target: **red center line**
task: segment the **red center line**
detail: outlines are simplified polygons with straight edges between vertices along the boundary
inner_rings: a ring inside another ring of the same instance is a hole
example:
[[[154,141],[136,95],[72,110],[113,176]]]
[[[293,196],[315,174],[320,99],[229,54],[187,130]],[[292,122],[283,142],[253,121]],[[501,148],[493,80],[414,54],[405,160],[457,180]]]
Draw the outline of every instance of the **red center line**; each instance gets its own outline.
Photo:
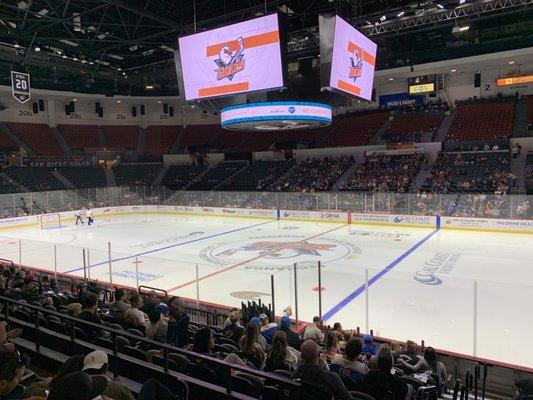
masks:
[[[272,254],[284,249],[290,248],[297,245],[301,243],[332,232],[341,228],[348,226],[348,224],[344,224],[344,225],[336,227],[327,231],[305,238],[297,242],[290,243],[290,244],[279,247],[273,250],[268,252],[252,258],[229,266],[220,270],[211,273],[206,275],[199,278],[198,281],[201,281],[222,273],[236,268],[243,265],[256,260]],[[166,290],[167,292],[171,292],[191,285],[196,283],[196,279],[192,280]]]

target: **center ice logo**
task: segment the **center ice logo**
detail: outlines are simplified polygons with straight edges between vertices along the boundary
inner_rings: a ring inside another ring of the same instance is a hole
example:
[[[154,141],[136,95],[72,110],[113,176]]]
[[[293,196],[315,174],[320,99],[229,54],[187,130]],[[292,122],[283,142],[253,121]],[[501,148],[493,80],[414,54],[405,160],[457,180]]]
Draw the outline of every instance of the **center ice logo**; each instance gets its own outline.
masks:
[[[260,241],[233,249],[229,249],[221,253],[217,254],[217,256],[231,256],[240,251],[249,252],[258,252],[260,256],[266,255],[270,258],[279,258],[277,259],[296,257],[301,255],[320,256],[323,254],[319,251],[330,251],[336,247],[335,245],[319,243],[317,244],[305,242],[286,242],[264,241]]]
[[[286,266],[295,263],[311,263],[315,266],[318,260],[325,265],[326,263],[345,259],[356,259],[361,252],[360,248],[348,242],[327,238],[323,238],[319,240],[310,240],[302,235],[266,235],[252,236],[239,242],[223,242],[203,248],[200,252],[200,256],[205,262],[224,265],[250,262],[256,269],[271,266]]]
[[[226,45],[221,48],[219,52],[219,58],[213,61],[220,67],[216,70],[217,74],[217,80],[221,80],[227,78],[231,82],[235,74],[245,69],[245,63],[243,51],[244,49],[244,42],[242,37],[238,37],[237,42],[239,48],[233,52],[232,51],[229,45]]]

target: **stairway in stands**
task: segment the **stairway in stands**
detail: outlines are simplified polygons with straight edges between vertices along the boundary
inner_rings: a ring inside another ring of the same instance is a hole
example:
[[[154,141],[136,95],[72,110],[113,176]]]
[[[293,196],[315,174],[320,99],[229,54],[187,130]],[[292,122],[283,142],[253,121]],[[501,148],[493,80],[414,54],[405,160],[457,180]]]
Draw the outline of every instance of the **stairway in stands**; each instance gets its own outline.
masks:
[[[73,153],[70,147],[61,133],[58,129],[57,127],[53,127],[51,128],[50,128],[52,133],[54,137],[58,143],[61,149],[65,155],[72,155]]]
[[[391,121],[390,119],[387,119],[374,135],[369,141],[368,144],[371,145],[385,144],[386,140],[381,140],[381,136],[386,132],[390,125]]]
[[[433,139],[434,142],[443,142],[445,139],[449,129],[453,121],[455,115],[455,111],[451,111],[450,114],[446,114],[442,122]]]
[[[14,142],[21,148],[27,151],[29,155],[34,156],[35,156],[35,153],[31,147],[29,146],[16,135],[6,124],[2,123],[0,123],[0,130],[10,139]]]
[[[522,99],[517,101],[514,111],[514,115],[513,130],[512,137],[517,138],[524,137],[528,137],[528,119],[527,115],[528,111],[528,107],[527,100]]]
[[[337,181],[334,185],[332,190],[335,191],[333,192],[338,191],[340,186],[345,183],[352,174],[359,164],[358,162],[354,162],[343,174]]]
[[[73,183],[57,170],[51,170],[50,173],[67,188],[70,189],[76,189],[76,187]]]
[[[525,188],[526,180],[526,171],[527,157],[527,153],[523,151],[521,155],[516,158],[512,157],[511,158],[510,168],[512,173],[517,177],[517,188],[511,188],[511,194],[525,194],[526,192]]]
[[[418,173],[412,181],[408,191],[412,193],[415,193],[423,186],[427,179],[427,177],[431,171],[436,160],[436,159],[431,162],[429,162],[427,166],[422,166],[420,169]]]

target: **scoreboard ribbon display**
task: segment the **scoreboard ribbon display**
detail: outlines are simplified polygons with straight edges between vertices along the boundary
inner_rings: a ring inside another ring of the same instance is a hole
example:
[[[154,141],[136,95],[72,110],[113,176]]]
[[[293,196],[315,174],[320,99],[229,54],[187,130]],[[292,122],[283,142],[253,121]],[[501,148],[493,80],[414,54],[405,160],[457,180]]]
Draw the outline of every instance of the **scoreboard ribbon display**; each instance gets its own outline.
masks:
[[[30,89],[30,75],[26,73],[17,72],[15,71],[11,71],[12,91],[13,97],[21,103],[25,103],[26,101],[30,100],[31,96]]]

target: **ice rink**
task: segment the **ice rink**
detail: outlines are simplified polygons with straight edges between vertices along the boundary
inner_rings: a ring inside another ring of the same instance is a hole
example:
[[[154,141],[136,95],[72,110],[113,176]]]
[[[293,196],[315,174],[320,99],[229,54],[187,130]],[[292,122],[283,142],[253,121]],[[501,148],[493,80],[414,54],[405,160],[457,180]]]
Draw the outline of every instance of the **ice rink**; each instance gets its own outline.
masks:
[[[170,293],[193,299],[197,296],[196,264],[200,300],[237,307],[242,299],[260,299],[270,304],[271,274],[275,282],[275,304],[278,315],[286,305],[295,306],[294,262],[298,264],[297,281],[299,320],[308,321],[318,314],[318,291],[322,292],[322,310],[327,323],[341,322],[344,328],[366,327],[366,320],[376,335],[401,340],[412,339],[438,348],[471,355],[476,347],[477,356],[532,367],[533,350],[526,345],[533,336],[533,315],[528,308],[533,298],[533,235],[473,232],[323,223],[169,215],[143,214],[98,218],[94,226],[76,226],[71,222],[60,228],[42,230],[37,227],[2,229],[0,233],[0,257],[31,266],[47,269],[78,276],[84,276],[82,249],[88,249],[89,278],[109,282],[108,242],[111,242],[112,283],[133,286],[139,284],[164,289]],[[322,286],[318,288],[317,267],[319,260],[322,264]],[[477,301],[477,336],[475,330],[474,305]],[[366,274],[369,280],[368,292],[364,292]],[[57,263],[53,260],[56,247]]]

